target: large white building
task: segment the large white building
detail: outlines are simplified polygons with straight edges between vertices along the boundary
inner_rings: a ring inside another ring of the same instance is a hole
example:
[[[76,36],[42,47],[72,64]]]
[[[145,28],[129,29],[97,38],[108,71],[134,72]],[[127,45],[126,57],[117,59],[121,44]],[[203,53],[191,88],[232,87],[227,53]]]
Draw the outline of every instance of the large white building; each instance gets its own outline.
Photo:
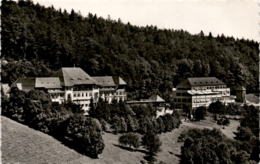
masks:
[[[173,89],[173,96],[176,109],[177,108],[183,108],[185,107],[196,108],[200,106],[204,106],[207,107],[213,102],[219,101],[225,103],[230,103],[235,102],[235,97],[230,95],[230,88],[227,87],[225,83],[215,77],[197,77],[195,78],[188,78],[184,80],[176,86],[177,87]]]
[[[48,77],[26,78],[19,79],[14,83],[20,90],[28,91],[34,89],[44,90],[49,93],[52,101],[54,102],[63,103],[66,101],[71,101],[82,106],[82,108],[86,113],[89,109],[91,98],[95,104],[100,98],[101,98],[109,103],[114,99],[118,101],[125,101],[127,97],[125,89],[127,83],[120,77],[105,76],[91,77],[84,71],[80,68],[76,67],[68,67],[66,68],[62,68],[60,72],[58,73],[57,77]]]

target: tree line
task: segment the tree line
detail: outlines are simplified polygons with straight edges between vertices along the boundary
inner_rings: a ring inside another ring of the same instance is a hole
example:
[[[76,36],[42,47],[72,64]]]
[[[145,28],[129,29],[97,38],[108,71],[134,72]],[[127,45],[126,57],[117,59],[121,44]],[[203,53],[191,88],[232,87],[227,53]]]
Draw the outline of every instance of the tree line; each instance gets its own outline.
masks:
[[[109,131],[109,126],[112,130],[112,132],[117,133],[136,132],[141,134],[145,134],[151,132],[157,134],[162,133],[169,132],[179,127],[181,123],[180,115],[176,110],[171,114],[167,114],[157,117],[156,112],[156,108],[150,105],[140,105],[130,106],[122,102],[116,104],[115,100],[111,105],[101,99],[100,99],[95,106],[91,103],[89,112],[89,116],[98,119],[102,125],[104,131]]]

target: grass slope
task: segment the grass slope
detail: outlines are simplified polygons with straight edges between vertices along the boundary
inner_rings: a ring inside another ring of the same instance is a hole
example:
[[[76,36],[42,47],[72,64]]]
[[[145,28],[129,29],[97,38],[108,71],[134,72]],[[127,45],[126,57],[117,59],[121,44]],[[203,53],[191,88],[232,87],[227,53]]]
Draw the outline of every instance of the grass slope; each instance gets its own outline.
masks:
[[[117,146],[119,135],[116,135],[108,133],[103,134],[103,138],[105,142],[105,148],[99,158],[100,159],[92,159],[86,156],[80,154],[65,146],[55,139],[45,134],[18,123],[5,117],[1,116],[2,122],[2,163],[14,163],[16,162],[30,164],[52,163],[73,164],[111,164],[109,163],[118,164],[135,164],[145,160],[144,159],[145,154],[143,149],[136,151],[131,151],[125,150]],[[209,119],[198,122],[184,122],[180,127],[172,132],[161,134],[160,138],[162,142],[161,152],[157,154],[157,163],[162,161],[168,164],[175,164],[179,163],[180,148],[183,143],[177,142],[178,137],[180,133],[191,128],[219,128],[226,135],[231,138],[235,137],[233,133],[239,124],[238,121],[231,120],[231,125],[223,129],[211,121],[213,120]]]
[[[94,164],[127,163],[131,164],[138,163],[143,159],[143,153],[139,152],[132,152],[124,150],[113,144],[117,144],[118,136],[111,134],[104,134],[103,136],[106,146],[102,153],[99,157],[99,159],[92,159],[86,156],[82,155],[71,149],[70,149],[52,137],[23,125],[1,115],[2,131],[2,163],[18,163],[34,164],[49,163],[53,163],[86,164]]]

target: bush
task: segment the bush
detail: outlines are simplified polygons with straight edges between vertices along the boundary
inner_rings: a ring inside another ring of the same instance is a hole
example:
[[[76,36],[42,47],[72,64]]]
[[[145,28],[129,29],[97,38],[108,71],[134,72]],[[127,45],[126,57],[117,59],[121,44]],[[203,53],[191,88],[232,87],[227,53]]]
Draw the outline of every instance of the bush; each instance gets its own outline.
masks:
[[[130,116],[132,115],[127,115],[126,120],[126,121],[128,132],[135,132],[139,129],[139,125],[138,120],[134,117]]]
[[[201,106],[201,107],[196,108],[194,114],[194,118],[197,120],[204,120],[207,113],[207,111],[206,107]]]
[[[24,123],[25,119],[25,112],[26,108],[24,108],[26,96],[26,93],[22,91],[21,91],[17,88],[11,88],[9,101],[8,99],[1,99],[4,100],[2,104],[2,114],[19,122]]]
[[[226,113],[230,115],[241,115],[243,113],[243,109],[240,105],[233,103],[231,103],[227,105],[226,108]]]
[[[108,125],[106,121],[103,119],[101,119],[100,122],[102,129],[102,130],[106,132],[107,130],[108,132],[108,128],[107,125]]]
[[[122,117],[118,117],[116,114],[115,118],[114,116],[111,122],[112,122],[112,127],[114,131],[116,134],[120,132],[127,132],[127,125],[125,119]]]
[[[136,105],[132,107],[133,112],[134,112],[136,117],[139,118],[147,117],[154,118],[156,117],[156,109],[153,107],[149,105],[148,106],[144,105]]]
[[[236,139],[240,140],[241,141],[249,141],[254,135],[251,130],[250,128],[246,127],[238,127],[238,132],[234,133],[236,134]]]
[[[162,118],[162,116],[160,116],[156,119],[158,126],[157,134],[158,133],[166,132],[165,131],[165,126],[164,122]]]
[[[120,144],[130,146],[128,147],[132,148],[130,147],[139,148],[140,144],[140,140],[139,136],[133,133],[129,133],[125,134],[119,137],[119,142]]]
[[[218,130],[214,129],[213,130],[205,129],[202,130],[198,129],[193,129],[184,133],[179,139],[184,139],[184,143],[181,149],[181,164],[192,164],[211,163],[215,164],[224,163],[250,163],[250,156],[247,151],[242,148],[240,143],[234,140],[229,139],[225,136]]]
[[[154,130],[152,119],[149,117],[142,117],[144,118],[140,118],[139,121],[139,132],[143,134],[148,132],[149,131],[155,131],[155,128]]]
[[[217,121],[218,126],[219,125],[228,126],[230,123],[230,121],[227,117],[223,116],[224,117],[220,117]]]
[[[226,109],[225,111],[225,105],[219,101],[215,102],[214,102],[209,105],[208,110],[210,112],[216,114],[225,114]]]
[[[99,153],[100,154],[101,154],[105,146],[101,135],[101,126],[98,120],[96,120],[92,118],[88,118],[82,115],[77,114],[79,115],[75,115],[68,120],[68,124],[66,129],[65,138],[73,145],[75,149],[82,153],[86,154],[92,157],[97,158]]]
[[[160,147],[162,143],[161,142],[158,136],[157,134],[156,136],[156,134],[152,132],[149,132],[145,134],[142,138],[142,145],[148,150],[149,154],[153,156],[154,155],[158,152],[160,151]]]

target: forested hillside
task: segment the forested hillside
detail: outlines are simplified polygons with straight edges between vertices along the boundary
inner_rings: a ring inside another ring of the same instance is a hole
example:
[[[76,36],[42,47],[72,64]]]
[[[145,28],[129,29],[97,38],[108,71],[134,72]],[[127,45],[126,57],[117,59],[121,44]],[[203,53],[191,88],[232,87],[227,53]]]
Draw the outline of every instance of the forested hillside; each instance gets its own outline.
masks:
[[[82,68],[91,75],[119,75],[123,77],[128,84],[132,97],[137,98],[149,96],[153,93],[158,93],[166,98],[172,87],[177,85],[179,81],[187,77],[204,76],[216,76],[228,84],[228,86],[245,85],[249,92],[258,92],[258,83],[259,55],[258,43],[254,41],[222,36],[214,37],[210,34],[205,35],[202,31],[199,35],[192,35],[185,31],[179,30],[159,29],[155,26],[138,27],[134,26],[129,23],[125,24],[118,20],[104,19],[92,14],[84,17],[72,10],[69,14],[66,10],[55,9],[52,7],[47,8],[29,1],[20,0],[17,2],[3,0],[1,9],[2,11],[2,29],[1,33],[2,45],[2,57],[8,60],[22,60],[19,64],[19,68],[11,64],[3,66],[2,81],[10,83],[16,79],[9,77],[11,72],[13,77],[28,76],[45,76],[40,73],[46,73],[43,68],[49,71],[55,71],[64,66],[78,66]],[[42,67],[41,68],[38,74],[38,67]]]

